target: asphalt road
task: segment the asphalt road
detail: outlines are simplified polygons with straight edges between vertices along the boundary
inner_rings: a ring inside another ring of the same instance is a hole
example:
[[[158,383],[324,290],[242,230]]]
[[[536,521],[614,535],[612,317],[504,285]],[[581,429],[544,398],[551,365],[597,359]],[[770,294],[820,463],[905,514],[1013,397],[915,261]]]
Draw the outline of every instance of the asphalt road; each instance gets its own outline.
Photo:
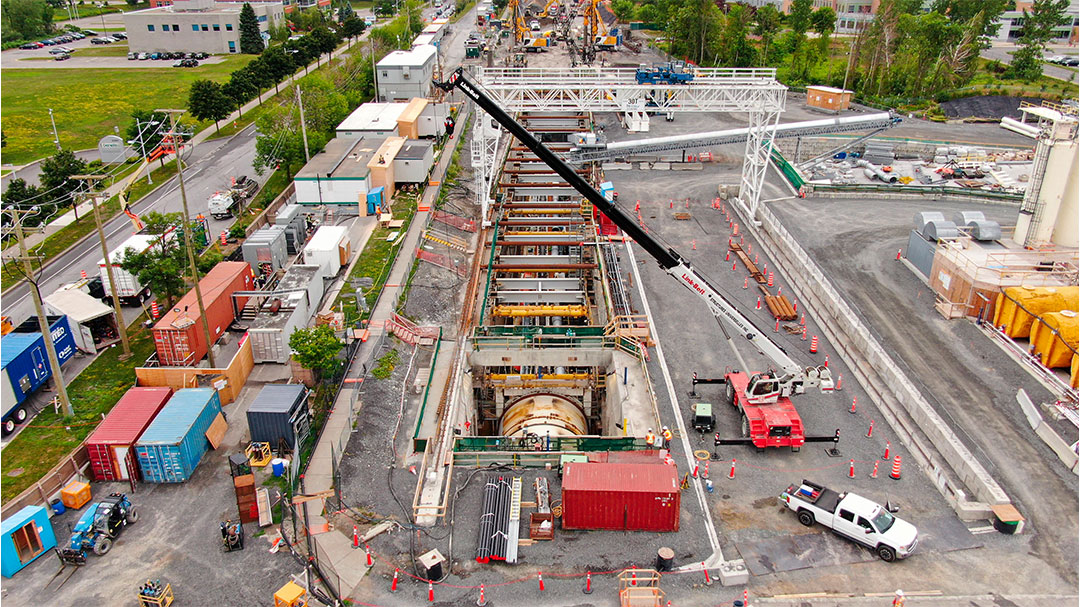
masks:
[[[1011,53],[1016,51],[1019,47],[1015,45],[995,45],[982,51],[980,55],[984,58],[997,60],[1010,65],[1012,58]],[[1042,70],[1044,75],[1067,81],[1075,81],[1077,77],[1077,69],[1069,68],[1045,63]],[[1047,56],[1059,55],[1068,55],[1075,56],[1079,53],[1077,47],[1061,46],[1055,46],[1048,49]]]
[[[244,175],[256,177],[253,169],[255,128],[250,126],[228,140],[213,140],[199,144],[190,153],[185,171],[185,188],[191,217],[200,213],[207,214],[212,235],[218,236],[233,220],[216,220],[208,216],[208,199],[213,193],[228,186],[230,177]],[[98,272],[97,262],[102,258],[97,238],[89,238],[72,247],[45,268],[40,284],[42,294],[50,294],[63,283],[78,280],[82,269],[92,276]],[[132,210],[140,216],[152,210],[164,213],[181,211],[182,207],[178,181],[174,176],[165,185],[133,205]],[[27,286],[24,282],[5,293],[3,309],[17,324],[35,313]],[[105,224],[106,239],[111,251],[133,233],[132,225],[126,216],[122,215]],[[256,178],[264,182],[266,176]]]

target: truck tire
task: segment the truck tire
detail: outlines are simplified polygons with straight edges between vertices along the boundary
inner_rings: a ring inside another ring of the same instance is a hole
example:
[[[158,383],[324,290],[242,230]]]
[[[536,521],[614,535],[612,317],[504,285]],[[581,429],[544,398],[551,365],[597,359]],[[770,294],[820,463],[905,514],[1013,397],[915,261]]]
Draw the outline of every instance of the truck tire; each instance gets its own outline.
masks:
[[[732,383],[729,381],[725,383],[725,397],[730,405],[733,407],[737,407],[735,391]]]
[[[112,539],[105,537],[101,537],[94,543],[93,551],[97,556],[102,556],[109,552],[112,546]]]
[[[886,545],[879,545],[876,550],[877,555],[885,562],[893,562],[896,558],[896,554],[894,549]]]
[[[815,522],[815,518],[812,512],[804,509],[800,509],[797,514],[799,522],[805,526],[813,526]]]
[[[132,524],[136,522],[139,518],[139,514],[135,506],[131,506],[127,511],[125,519],[127,524]]]
[[[15,429],[16,425],[12,417],[3,420],[2,424],[0,424],[0,432],[3,436],[7,436],[13,433]]]
[[[741,430],[743,438],[750,438],[750,426],[748,418],[744,413],[741,417]]]
[[[21,424],[27,420],[28,414],[24,406],[19,406],[13,415],[13,419],[17,424]]]

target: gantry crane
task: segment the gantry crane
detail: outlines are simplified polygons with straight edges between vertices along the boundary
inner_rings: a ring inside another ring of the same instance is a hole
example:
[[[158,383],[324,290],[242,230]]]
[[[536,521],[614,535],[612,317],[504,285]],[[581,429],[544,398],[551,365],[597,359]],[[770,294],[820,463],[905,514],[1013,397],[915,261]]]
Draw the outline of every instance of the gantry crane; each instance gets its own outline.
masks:
[[[827,366],[802,367],[745,316],[684,258],[649,233],[632,218],[599,192],[574,169],[538,140],[465,75],[463,68],[458,67],[446,82],[434,82],[438,87],[448,91],[459,88],[482,109],[508,131],[655,259],[664,271],[703,300],[718,322],[733,329],[735,335],[743,337],[778,368],[751,374],[734,371],[713,382],[726,384],[728,402],[742,412],[745,440],[759,448],[785,446],[798,450],[807,440],[798,414],[788,397],[805,392],[806,388],[817,387],[826,392],[835,387]]]

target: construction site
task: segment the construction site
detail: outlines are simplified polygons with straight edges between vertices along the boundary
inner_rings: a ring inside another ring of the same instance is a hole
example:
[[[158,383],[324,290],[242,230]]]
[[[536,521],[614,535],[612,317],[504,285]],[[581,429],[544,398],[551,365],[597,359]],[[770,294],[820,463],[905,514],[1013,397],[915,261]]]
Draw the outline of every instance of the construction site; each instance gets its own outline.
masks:
[[[698,68],[661,55],[642,32],[614,28],[603,4],[527,6],[511,0],[505,16],[466,15],[466,60],[442,67],[435,98],[458,107],[461,175],[436,206],[412,258],[389,261],[408,290],[385,323],[370,323],[346,374],[298,490],[282,519],[240,562],[259,571],[259,593],[304,560],[293,581],[330,604],[397,605],[783,605],[1013,605],[1037,607],[1076,603],[1078,584],[1078,301],[1080,178],[1076,105],[1021,105],[1027,119],[1006,124],[937,124],[855,104],[827,115],[779,82],[773,69]],[[291,320],[249,318],[253,339]],[[284,362],[283,346],[266,343],[266,360]],[[33,596],[30,584],[14,587],[14,600]],[[310,264],[289,272],[319,274]]]

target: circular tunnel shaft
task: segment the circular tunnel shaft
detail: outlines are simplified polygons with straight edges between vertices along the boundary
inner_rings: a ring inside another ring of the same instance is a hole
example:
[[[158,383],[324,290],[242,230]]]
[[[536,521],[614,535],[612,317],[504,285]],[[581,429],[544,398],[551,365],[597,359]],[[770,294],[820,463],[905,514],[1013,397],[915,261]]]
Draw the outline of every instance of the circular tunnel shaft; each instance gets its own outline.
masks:
[[[552,394],[531,394],[518,399],[507,407],[500,422],[500,435],[520,438],[532,434],[539,436],[578,436],[587,434],[588,424],[584,413],[579,405],[564,397]]]

